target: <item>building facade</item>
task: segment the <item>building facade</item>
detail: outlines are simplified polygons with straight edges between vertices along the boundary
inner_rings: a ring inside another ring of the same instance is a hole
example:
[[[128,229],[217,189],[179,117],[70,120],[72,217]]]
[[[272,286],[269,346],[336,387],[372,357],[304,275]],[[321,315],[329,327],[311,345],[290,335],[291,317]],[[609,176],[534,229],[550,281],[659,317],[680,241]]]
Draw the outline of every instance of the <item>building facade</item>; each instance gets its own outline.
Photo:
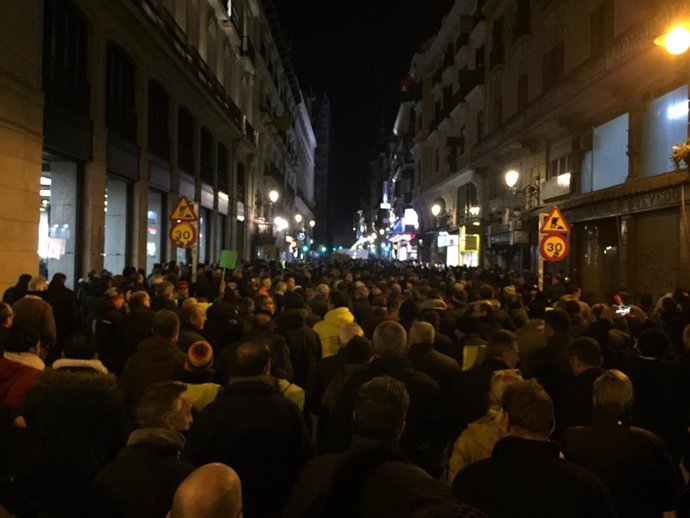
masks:
[[[670,158],[673,145],[688,139],[688,88],[690,81],[690,55],[671,57],[653,41],[677,20],[690,20],[690,8],[685,1],[657,3],[649,0],[586,0],[579,2],[536,0],[457,0],[438,32],[412,59],[410,74],[416,84],[414,144],[414,207],[420,218],[420,254],[426,262],[492,265],[536,271],[539,250],[538,216],[557,204],[571,225],[569,258],[546,266],[555,272],[560,269],[574,273],[584,289],[606,297],[621,289],[658,295],[675,286],[690,283],[690,243],[681,205],[688,178],[688,170],[678,171]],[[517,185],[506,186],[505,172],[517,171]]]
[[[301,94],[286,53],[274,33],[279,28],[268,3],[255,0],[121,0],[103,3],[84,0],[31,0],[24,2],[2,2],[0,102],[5,113],[0,158],[4,171],[0,176],[0,197],[11,234],[0,265],[0,288],[14,283],[19,273],[66,273],[70,284],[85,272],[104,268],[116,274],[128,265],[149,269],[157,262],[192,260],[188,249],[175,249],[168,238],[168,216],[181,195],[198,204],[198,262],[217,262],[221,249],[236,249],[244,259],[253,257],[267,162],[271,130],[280,116],[291,116],[300,110]],[[284,188],[313,182],[313,147],[306,145]],[[269,82],[275,87],[282,102],[273,104],[270,117],[266,117],[264,101]],[[272,74],[263,55],[275,55]],[[303,186],[303,201],[308,204],[311,190]],[[291,130],[309,136],[310,127]],[[285,146],[274,153],[290,155]],[[253,43],[261,41],[261,52],[256,51]]]

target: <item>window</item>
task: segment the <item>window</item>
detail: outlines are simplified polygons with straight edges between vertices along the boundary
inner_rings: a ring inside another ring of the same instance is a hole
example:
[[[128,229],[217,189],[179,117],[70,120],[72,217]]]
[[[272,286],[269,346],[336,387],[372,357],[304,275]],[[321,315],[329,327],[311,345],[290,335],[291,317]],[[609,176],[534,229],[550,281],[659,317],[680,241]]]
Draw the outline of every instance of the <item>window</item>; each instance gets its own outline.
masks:
[[[222,191],[227,192],[228,182],[228,164],[227,149],[224,144],[220,143],[218,146],[218,174],[217,183],[218,189]]]
[[[136,68],[126,52],[113,42],[108,42],[107,46],[106,67],[106,123],[108,128],[124,138],[134,143],[137,139],[137,120],[135,108]]]
[[[214,181],[213,152],[214,142],[214,138],[210,130],[203,126],[201,131],[200,152],[200,165],[201,169],[200,174],[202,180],[212,185]]]
[[[564,76],[565,54],[565,45],[563,41],[560,41],[550,50],[543,56],[543,92],[545,93],[558,83],[558,81]]]
[[[620,184],[626,180],[628,172],[628,145],[629,115],[626,113],[593,129],[592,150],[585,153],[582,162],[581,174],[582,192],[590,192]]]
[[[149,149],[160,157],[167,160],[170,156],[169,123],[169,95],[165,89],[157,81],[151,80],[149,83],[149,93],[148,134]]]
[[[521,111],[527,106],[528,102],[528,74],[523,74],[519,76],[517,84],[517,112]]]
[[[189,172],[193,173],[194,169],[194,120],[190,112],[184,107],[180,105],[178,112],[178,162],[179,166]]]
[[[108,176],[106,180],[105,209],[105,235],[104,258],[104,268],[115,275],[121,274],[127,263],[127,245],[129,241],[129,227],[128,223],[129,205],[129,185],[127,181],[113,176]]]

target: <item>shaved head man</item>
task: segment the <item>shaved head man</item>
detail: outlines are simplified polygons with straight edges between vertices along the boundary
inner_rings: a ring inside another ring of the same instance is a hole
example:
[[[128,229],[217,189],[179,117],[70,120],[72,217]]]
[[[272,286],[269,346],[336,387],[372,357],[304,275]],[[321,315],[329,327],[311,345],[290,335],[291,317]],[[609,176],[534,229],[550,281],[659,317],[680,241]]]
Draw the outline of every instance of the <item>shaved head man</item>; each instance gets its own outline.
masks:
[[[181,483],[175,493],[172,509],[168,514],[168,518],[235,518],[242,517],[242,504],[241,483],[237,474],[232,468],[220,463],[212,463],[199,467]]]

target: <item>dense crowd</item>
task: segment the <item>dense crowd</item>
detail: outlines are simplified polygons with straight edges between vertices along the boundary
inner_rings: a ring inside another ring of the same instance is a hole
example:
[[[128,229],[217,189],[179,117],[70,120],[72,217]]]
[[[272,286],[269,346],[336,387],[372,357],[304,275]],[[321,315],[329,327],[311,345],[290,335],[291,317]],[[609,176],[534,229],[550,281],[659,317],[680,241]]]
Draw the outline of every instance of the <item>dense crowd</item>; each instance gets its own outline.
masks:
[[[427,518],[580,517],[662,518],[689,516],[685,496],[690,453],[690,296],[681,288],[656,300],[650,294],[618,294],[610,300],[594,301],[565,275],[553,276],[541,292],[529,276],[497,269],[463,268],[436,269],[370,261],[345,263],[246,263],[231,271],[201,267],[194,281],[188,266],[156,265],[151,273],[127,267],[120,275],[92,272],[70,290],[62,273],[48,279],[26,275],[4,293],[0,313],[0,516],[59,518],[112,517],[142,518],[401,517]]]

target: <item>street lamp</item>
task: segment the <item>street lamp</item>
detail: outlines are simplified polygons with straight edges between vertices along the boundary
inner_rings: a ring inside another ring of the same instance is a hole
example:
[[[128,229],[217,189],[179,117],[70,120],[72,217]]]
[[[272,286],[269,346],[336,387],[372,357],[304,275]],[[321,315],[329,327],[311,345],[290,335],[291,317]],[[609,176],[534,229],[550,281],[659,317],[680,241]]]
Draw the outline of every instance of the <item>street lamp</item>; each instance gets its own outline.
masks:
[[[303,218],[301,214],[296,214],[294,217],[296,223],[300,224],[302,222]]]
[[[269,190],[268,196],[271,203],[274,204],[277,202],[280,196],[278,191],[274,189],[270,191]]]
[[[309,226],[312,228],[314,228],[316,223],[315,220],[310,220],[309,222]]]
[[[520,192],[525,194],[526,204],[530,206],[538,205],[540,198],[540,178],[538,176],[522,187],[517,187],[518,182],[521,174],[515,169],[511,169],[505,173],[504,178],[506,184],[513,194],[516,195]]]
[[[504,176],[506,185],[512,190],[515,188],[519,179],[519,172],[513,169],[507,171]]]
[[[440,204],[436,203],[434,204],[433,204],[431,208],[431,212],[434,217],[438,217],[441,212],[442,208]]]
[[[656,38],[654,42],[656,45],[664,47],[671,55],[679,55],[685,53],[690,47],[690,30],[686,24],[679,24],[669,29],[665,34],[664,34]]]

